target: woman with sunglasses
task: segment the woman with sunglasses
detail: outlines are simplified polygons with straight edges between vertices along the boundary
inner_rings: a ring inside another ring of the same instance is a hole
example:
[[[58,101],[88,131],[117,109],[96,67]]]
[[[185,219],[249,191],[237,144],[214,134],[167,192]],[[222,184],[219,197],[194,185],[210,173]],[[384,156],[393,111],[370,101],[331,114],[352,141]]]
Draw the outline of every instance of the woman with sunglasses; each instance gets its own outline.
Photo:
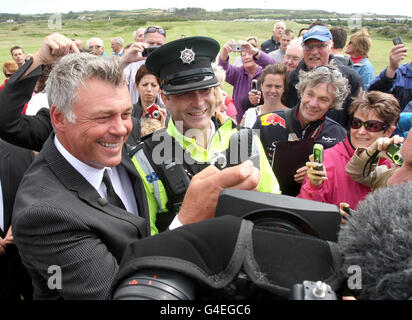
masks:
[[[371,188],[355,181],[346,173],[345,169],[346,165],[354,154],[355,150],[368,148],[379,138],[391,136],[399,118],[400,110],[398,100],[391,95],[375,91],[369,92],[362,92],[352,103],[349,109],[350,123],[350,130],[344,141],[339,143],[333,147],[325,150],[324,154],[323,169],[318,169],[319,164],[313,161],[313,155],[309,156],[310,161],[306,163],[308,169],[305,181],[302,185],[300,193],[297,197],[339,205],[342,202],[346,203],[350,208],[356,209],[358,202],[364,199],[367,194],[371,191]],[[380,163],[390,168],[390,162],[384,158]]]

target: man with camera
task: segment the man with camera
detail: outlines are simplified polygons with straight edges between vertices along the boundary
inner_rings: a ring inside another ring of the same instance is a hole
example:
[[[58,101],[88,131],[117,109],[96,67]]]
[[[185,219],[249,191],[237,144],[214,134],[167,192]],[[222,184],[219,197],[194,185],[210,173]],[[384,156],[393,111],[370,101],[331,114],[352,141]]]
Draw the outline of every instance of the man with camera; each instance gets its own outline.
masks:
[[[132,102],[132,104],[136,104],[139,98],[139,94],[136,88],[135,77],[137,72],[141,65],[145,63],[146,56],[142,54],[145,48],[150,47],[160,46],[166,43],[166,30],[159,26],[150,26],[145,28],[144,35],[144,42],[136,42],[128,49],[126,54],[122,58],[125,67],[124,71],[130,94]]]
[[[278,184],[266,158],[264,150],[258,137],[249,130],[242,130],[230,119],[223,123],[218,122],[213,116],[217,104],[215,90],[219,84],[211,65],[219,50],[219,45],[216,40],[204,37],[189,37],[170,42],[155,50],[145,61],[148,71],[160,78],[163,86],[161,96],[171,116],[166,128],[156,132],[133,150],[133,161],[148,191],[148,196],[151,220],[152,233],[165,230],[171,223],[173,227],[180,224],[179,219],[174,217],[178,211],[191,178],[195,173],[203,174],[205,168],[210,164],[214,164],[221,169],[244,161],[249,158],[253,160],[256,167],[260,169],[261,178],[257,187],[257,191],[279,193]]]
[[[385,69],[372,81],[367,89],[369,91],[375,90],[390,93],[394,95],[399,100],[401,109],[403,111],[412,112],[412,105],[408,103],[412,102],[412,64],[411,62],[401,65],[401,63],[407,56],[408,48],[403,43],[395,41],[395,45],[391,50],[389,56],[389,66]],[[408,109],[404,108],[408,105]]]

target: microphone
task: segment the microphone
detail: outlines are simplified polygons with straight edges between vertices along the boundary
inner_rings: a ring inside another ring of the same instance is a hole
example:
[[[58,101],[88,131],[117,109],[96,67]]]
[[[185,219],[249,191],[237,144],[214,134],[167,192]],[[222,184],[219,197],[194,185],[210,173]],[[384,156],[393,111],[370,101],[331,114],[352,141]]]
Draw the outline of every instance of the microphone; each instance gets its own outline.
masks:
[[[342,271],[346,276],[350,267],[355,266],[360,267],[361,285],[355,296],[360,299],[373,300],[398,300],[411,299],[412,295],[412,202],[411,198],[412,190],[412,180],[405,183],[378,189],[366,197],[364,201],[359,202],[356,212],[348,218],[346,226],[342,226],[338,238],[338,243],[344,258]]]

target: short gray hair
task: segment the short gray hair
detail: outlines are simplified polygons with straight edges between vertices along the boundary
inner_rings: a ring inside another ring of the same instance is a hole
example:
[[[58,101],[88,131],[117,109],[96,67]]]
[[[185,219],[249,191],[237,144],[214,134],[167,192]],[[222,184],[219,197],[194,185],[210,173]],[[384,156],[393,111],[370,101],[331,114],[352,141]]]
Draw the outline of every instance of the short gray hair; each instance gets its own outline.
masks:
[[[122,37],[115,37],[111,39],[111,43],[112,42],[122,45],[120,46],[124,46],[124,41]]]
[[[350,91],[350,87],[348,79],[343,75],[336,66],[332,65],[327,65],[323,66],[317,67],[312,70],[308,72],[301,70],[299,73],[299,81],[296,87],[300,99],[308,85],[315,87],[322,83],[327,83],[331,85],[327,87],[329,92],[334,95],[333,109],[341,109],[343,103],[348,95]],[[330,90],[330,87],[333,87],[333,90]]]
[[[92,42],[96,42],[96,45],[103,47],[104,44],[102,39],[98,38],[92,38],[88,40],[86,44],[87,44],[87,47],[90,47],[90,43]]]
[[[74,123],[76,119],[73,112],[73,105],[77,96],[77,89],[85,84],[85,81],[91,79],[99,79],[107,82],[117,87],[125,84],[123,70],[123,66],[119,57],[115,56],[104,58],[88,53],[73,53],[65,56],[54,66],[50,74],[46,83],[46,89],[48,100],[50,106],[55,105],[57,110],[61,111],[70,122]]]
[[[219,82],[221,86],[224,84],[226,77],[226,71],[220,66],[215,62],[213,63],[212,64],[212,68],[215,74],[215,75]]]

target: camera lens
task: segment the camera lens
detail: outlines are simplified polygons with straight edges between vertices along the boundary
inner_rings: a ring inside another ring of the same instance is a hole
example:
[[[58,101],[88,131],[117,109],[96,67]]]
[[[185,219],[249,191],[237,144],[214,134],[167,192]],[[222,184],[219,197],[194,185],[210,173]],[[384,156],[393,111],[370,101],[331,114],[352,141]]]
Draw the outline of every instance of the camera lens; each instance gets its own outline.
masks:
[[[122,281],[116,290],[113,296],[114,300],[195,300],[195,282],[188,277],[173,271],[163,270],[155,270],[144,270],[138,271],[132,276]]]
[[[153,118],[157,119],[160,118],[160,112],[156,110],[152,113]]]

